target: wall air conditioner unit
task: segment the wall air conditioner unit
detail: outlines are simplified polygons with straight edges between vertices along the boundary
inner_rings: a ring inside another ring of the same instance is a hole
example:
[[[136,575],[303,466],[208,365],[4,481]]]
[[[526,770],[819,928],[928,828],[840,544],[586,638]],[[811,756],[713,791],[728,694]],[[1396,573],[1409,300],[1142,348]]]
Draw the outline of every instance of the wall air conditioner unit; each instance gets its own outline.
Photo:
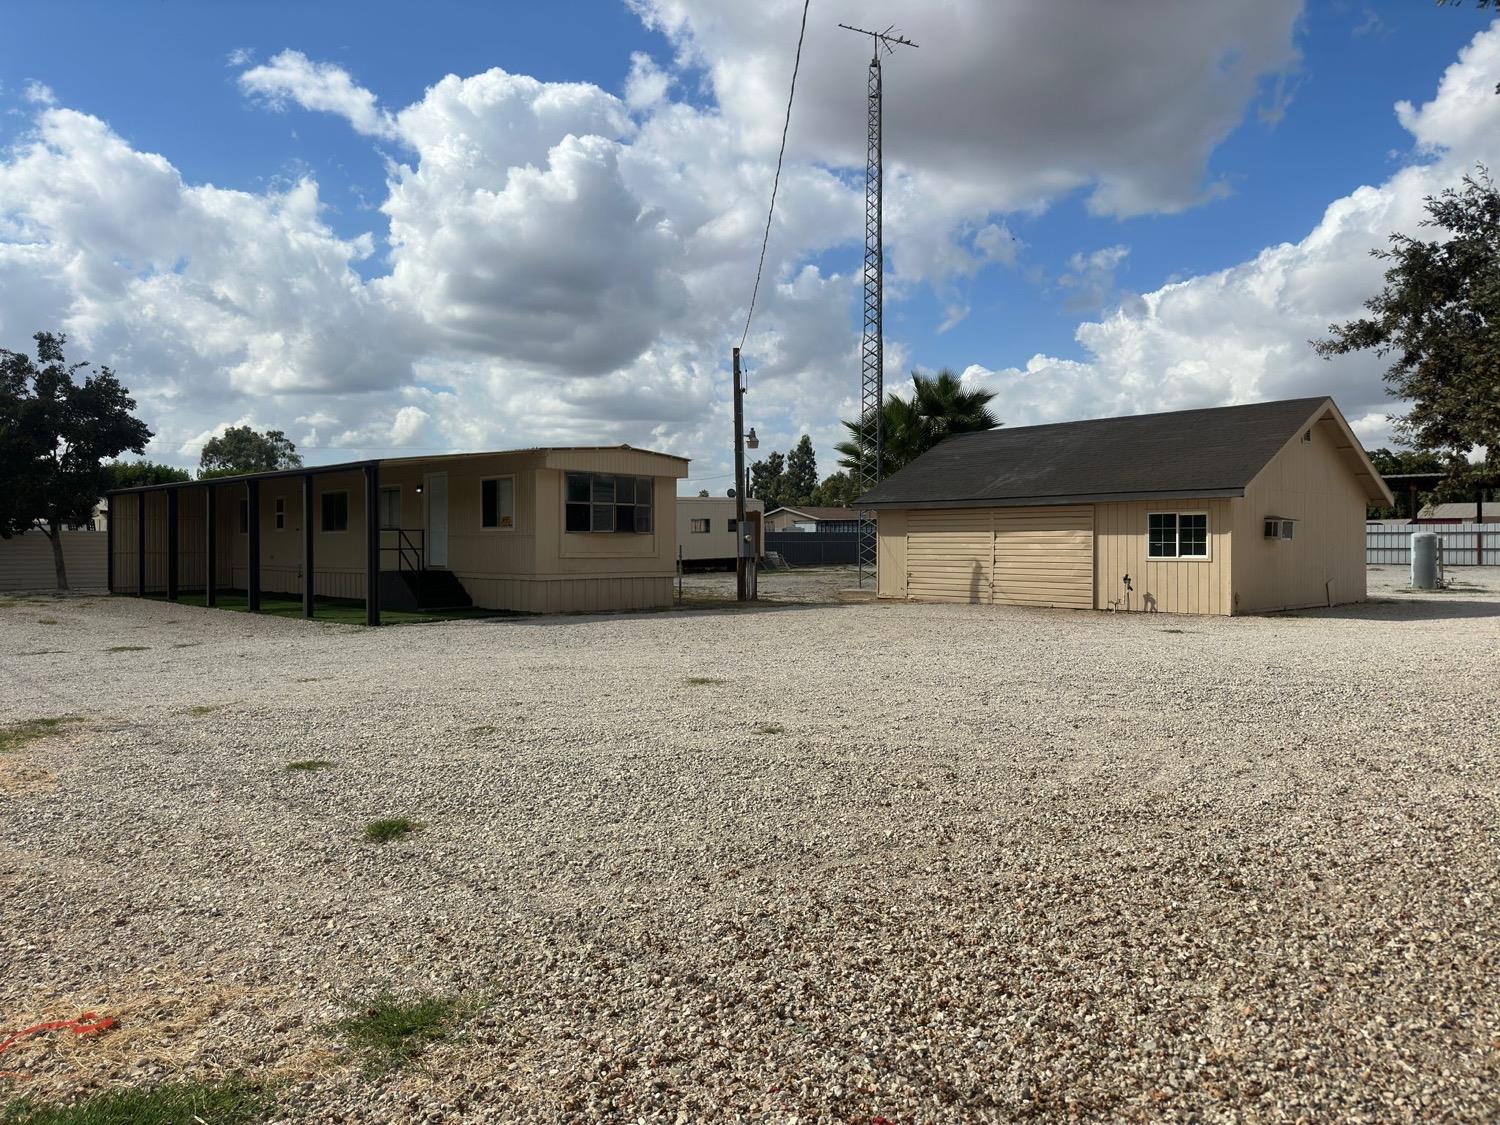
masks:
[[[1293,540],[1295,533],[1295,520],[1278,517],[1266,517],[1264,523],[1264,537],[1270,539]]]

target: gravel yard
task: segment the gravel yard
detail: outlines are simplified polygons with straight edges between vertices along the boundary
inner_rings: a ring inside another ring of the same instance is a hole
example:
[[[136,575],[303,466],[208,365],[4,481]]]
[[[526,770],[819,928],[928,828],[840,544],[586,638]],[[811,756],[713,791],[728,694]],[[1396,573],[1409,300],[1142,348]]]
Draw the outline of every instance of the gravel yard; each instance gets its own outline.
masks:
[[[1495,1120],[1500,1114],[1500,577],[1456,570],[1453,591],[1410,597],[1396,568],[1372,575],[1373,604],[1260,618],[1220,619],[862,602],[610,616],[468,621],[367,630],[106,598],[0,600],[0,724],[79,716],[0,756],[0,1032],[91,1010],[121,1023],[97,1037],[38,1036],[0,1056],[0,1094],[67,1099],[104,1087],[239,1074],[275,1082],[278,1118],[324,1121],[730,1120],[864,1122],[1055,1120]],[[395,1070],[364,1066],[334,1024],[380,993],[456,1000],[449,1036]],[[368,823],[399,816],[423,827],[386,843],[365,840]]]

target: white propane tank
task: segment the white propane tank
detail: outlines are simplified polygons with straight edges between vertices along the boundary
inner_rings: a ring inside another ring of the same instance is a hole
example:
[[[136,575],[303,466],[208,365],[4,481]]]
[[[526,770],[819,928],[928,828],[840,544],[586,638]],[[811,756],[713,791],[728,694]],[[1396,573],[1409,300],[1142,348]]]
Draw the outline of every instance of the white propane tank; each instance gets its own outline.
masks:
[[[1439,588],[1441,581],[1439,562],[1439,537],[1434,531],[1420,531],[1412,534],[1410,540],[1410,588],[1430,590]]]

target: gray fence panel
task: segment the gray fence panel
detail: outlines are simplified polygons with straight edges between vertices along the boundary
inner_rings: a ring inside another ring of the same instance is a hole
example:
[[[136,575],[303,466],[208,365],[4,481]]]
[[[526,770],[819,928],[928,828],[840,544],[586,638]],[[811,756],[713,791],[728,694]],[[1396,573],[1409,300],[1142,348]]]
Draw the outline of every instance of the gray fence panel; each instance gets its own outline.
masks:
[[[1410,565],[1410,536],[1417,531],[1435,532],[1441,541],[1443,563],[1447,566],[1500,565],[1500,524],[1391,524],[1369,523],[1366,527],[1366,560],[1368,565]]]
[[[785,560],[793,565],[852,565],[856,563],[859,537],[857,532],[767,532],[764,536],[765,550],[779,552]]]

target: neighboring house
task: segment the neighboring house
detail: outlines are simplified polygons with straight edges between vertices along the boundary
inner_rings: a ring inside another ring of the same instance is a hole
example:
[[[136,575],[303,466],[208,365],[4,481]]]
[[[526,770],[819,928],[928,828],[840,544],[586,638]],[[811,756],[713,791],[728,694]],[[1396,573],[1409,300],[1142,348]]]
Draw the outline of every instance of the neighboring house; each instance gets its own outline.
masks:
[[[800,508],[778,507],[765,515],[765,531],[770,532],[800,531],[837,532],[858,532],[859,512],[854,509],[837,507],[805,506]]]
[[[1429,505],[1422,508],[1416,522],[1421,523],[1431,522],[1442,523],[1500,523],[1500,502],[1492,501],[1466,501]]]
[[[107,503],[106,499],[100,499],[95,505],[88,521],[81,524],[69,524],[66,529],[70,531],[107,531]]]
[[[675,569],[676,481],[687,474],[687,459],[622,446],[538,449],[378,460],[125,489],[110,494],[110,589],[121,594],[175,593],[190,590],[242,590],[255,602],[261,591],[363,599],[372,587],[379,592],[367,619],[378,619],[378,608],[471,604],[493,609],[550,612],[630,609],[671,605]],[[304,583],[310,555],[314,583]]]
[[[734,565],[737,555],[738,526],[737,521],[737,503],[735,498],[678,496],[677,501],[677,539],[684,565],[713,566]],[[762,529],[764,505],[760,500],[746,499],[747,530],[755,535],[755,557],[761,557],[764,549]]]
[[[1307,399],[1007,429],[950,437],[875,487],[860,502],[878,511],[878,590],[880,597],[1098,609],[1113,608],[1230,615],[1364,600],[1366,503],[1390,505],[1392,496],[1331,398]]]

